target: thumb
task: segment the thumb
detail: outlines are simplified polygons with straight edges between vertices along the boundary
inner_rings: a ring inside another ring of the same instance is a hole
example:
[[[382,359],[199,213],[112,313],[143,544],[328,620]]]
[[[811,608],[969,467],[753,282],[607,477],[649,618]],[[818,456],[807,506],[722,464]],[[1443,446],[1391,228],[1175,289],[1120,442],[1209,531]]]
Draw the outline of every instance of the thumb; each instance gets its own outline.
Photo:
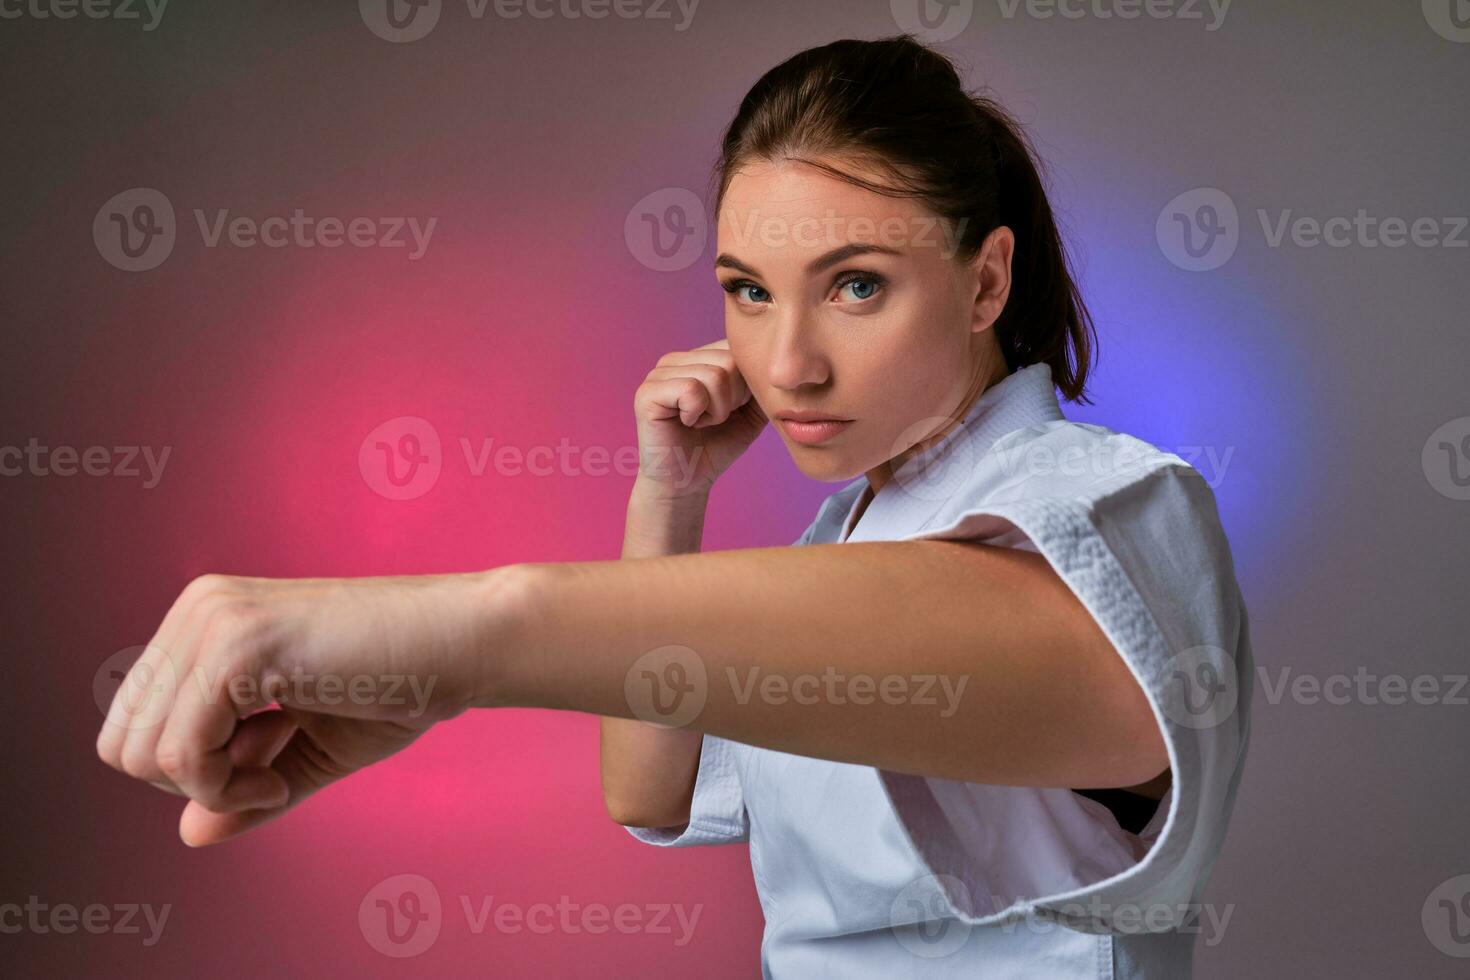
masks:
[[[298,727],[296,720],[287,710],[273,707],[250,715],[239,723],[228,744],[227,749],[231,762],[236,768],[253,767],[269,767],[295,733]]]
[[[179,831],[182,841],[190,847],[200,847],[229,840],[280,816],[345,773],[330,773],[320,765],[321,753],[310,745],[311,737],[301,725],[301,718],[289,708],[259,712],[240,723],[228,746],[231,760],[236,767],[268,767],[284,779],[288,788],[287,802],[283,805],[221,813],[211,811],[195,800],[190,800],[181,813]]]

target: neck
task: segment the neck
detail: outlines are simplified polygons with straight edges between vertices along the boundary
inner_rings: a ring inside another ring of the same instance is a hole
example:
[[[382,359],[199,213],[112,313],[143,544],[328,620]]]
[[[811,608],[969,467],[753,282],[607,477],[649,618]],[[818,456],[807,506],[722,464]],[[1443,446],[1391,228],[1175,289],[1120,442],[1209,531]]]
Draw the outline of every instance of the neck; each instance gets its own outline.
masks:
[[[985,358],[973,373],[965,395],[957,406],[944,415],[940,426],[909,448],[867,472],[870,496],[876,495],[892,477],[893,472],[903,465],[908,459],[936,444],[955,428],[968,413],[982,394],[991,387],[1003,380],[1011,373],[999,351],[995,351],[992,357]]]

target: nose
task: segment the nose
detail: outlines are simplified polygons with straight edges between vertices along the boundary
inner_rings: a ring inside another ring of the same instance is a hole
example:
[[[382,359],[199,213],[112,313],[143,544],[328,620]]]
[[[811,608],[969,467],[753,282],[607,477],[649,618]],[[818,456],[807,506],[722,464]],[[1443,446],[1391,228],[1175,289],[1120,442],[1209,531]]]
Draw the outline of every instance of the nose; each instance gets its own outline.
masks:
[[[795,390],[805,385],[824,384],[830,376],[830,361],[823,348],[821,339],[812,322],[798,310],[781,318],[774,328],[772,344],[768,352],[770,383],[779,390]]]

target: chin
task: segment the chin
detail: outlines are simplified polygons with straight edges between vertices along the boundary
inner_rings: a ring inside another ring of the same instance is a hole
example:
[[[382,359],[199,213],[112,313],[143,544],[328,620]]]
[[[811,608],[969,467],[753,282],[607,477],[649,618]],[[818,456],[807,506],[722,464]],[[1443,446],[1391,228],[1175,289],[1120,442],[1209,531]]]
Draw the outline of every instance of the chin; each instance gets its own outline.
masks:
[[[803,446],[787,447],[796,466],[806,477],[822,482],[847,482],[867,472],[865,467],[855,465],[849,457]]]

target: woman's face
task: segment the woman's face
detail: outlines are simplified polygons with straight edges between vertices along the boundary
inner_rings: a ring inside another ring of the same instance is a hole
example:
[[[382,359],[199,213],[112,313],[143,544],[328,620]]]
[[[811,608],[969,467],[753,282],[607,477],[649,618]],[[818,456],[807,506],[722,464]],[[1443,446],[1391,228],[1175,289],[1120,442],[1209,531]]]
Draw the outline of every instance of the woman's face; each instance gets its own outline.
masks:
[[[730,350],[756,401],[772,421],[803,474],[824,481],[848,480],[866,471],[879,487],[909,449],[932,442],[949,429],[981,392],[1007,373],[992,329],[1008,294],[1012,233],[996,228],[972,262],[962,264],[955,256],[960,229],[949,227],[911,198],[880,195],[799,162],[758,162],[744,166],[730,181],[718,217],[716,274],[727,293],[725,321]],[[793,411],[851,420],[834,426],[799,426],[780,417]],[[879,175],[834,159],[837,168],[878,181]]]

